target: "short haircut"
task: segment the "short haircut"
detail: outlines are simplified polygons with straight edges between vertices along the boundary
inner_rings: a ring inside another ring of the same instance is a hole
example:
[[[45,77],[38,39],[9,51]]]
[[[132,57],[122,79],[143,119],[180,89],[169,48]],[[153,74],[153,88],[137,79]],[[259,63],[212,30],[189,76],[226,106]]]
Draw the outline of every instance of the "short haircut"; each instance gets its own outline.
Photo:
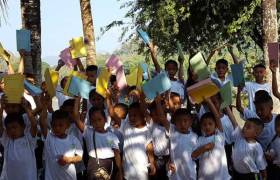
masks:
[[[53,125],[54,122],[58,120],[66,120],[67,123],[70,123],[69,116],[69,114],[65,111],[58,109],[60,110],[56,110],[52,115],[51,125]]]
[[[18,123],[20,126],[25,127],[24,119],[23,118],[22,114],[18,113],[9,113],[11,114],[7,114],[6,119],[5,117],[4,124],[6,128],[9,124],[14,123]]]
[[[224,65],[228,66],[228,61],[224,59],[220,59],[216,62],[216,66],[220,64],[224,64]]]
[[[95,95],[100,96],[104,101],[104,97],[97,93],[96,90],[97,89],[92,89],[89,94],[89,98],[93,97]]]
[[[260,90],[256,92],[255,95],[254,103],[255,105],[258,104],[270,103],[273,104],[273,102],[272,98],[267,91],[263,90]]]
[[[257,68],[262,68],[266,69],[265,65],[261,63],[258,64],[253,67],[253,71],[254,70]]]
[[[192,117],[191,113],[188,109],[184,108],[180,108],[176,110],[172,116],[171,121],[172,123],[176,123],[177,120],[178,122],[178,118],[182,116],[187,116]]]
[[[139,102],[135,102],[131,104],[128,109],[131,110],[132,109],[136,109],[140,110],[141,106]]]
[[[90,65],[86,67],[86,72],[91,71],[97,71],[98,69],[99,68],[95,65]]]
[[[176,61],[172,60],[169,60],[165,62],[165,69],[166,69],[168,65],[172,64],[176,66],[178,69],[178,63]]]
[[[170,95],[172,97],[177,97],[175,96],[180,97],[180,94],[176,92],[171,92]]]
[[[106,115],[103,109],[98,108],[94,107],[91,107],[89,111],[89,118],[92,119],[93,115],[92,117],[93,113],[98,112],[100,112],[104,119],[106,120]]]
[[[254,123],[257,127],[257,129],[258,127],[260,131],[264,128],[264,124],[263,121],[258,118],[249,118],[245,121]]]
[[[126,104],[122,103],[118,103],[113,107],[116,108],[120,108],[124,110],[127,115],[128,107]]]
[[[201,123],[206,119],[212,119],[215,123],[216,125],[215,117],[213,113],[211,112],[207,112],[203,114],[200,119],[200,123]]]
[[[68,99],[64,101],[62,105],[62,107],[74,107],[75,101],[75,99]]]

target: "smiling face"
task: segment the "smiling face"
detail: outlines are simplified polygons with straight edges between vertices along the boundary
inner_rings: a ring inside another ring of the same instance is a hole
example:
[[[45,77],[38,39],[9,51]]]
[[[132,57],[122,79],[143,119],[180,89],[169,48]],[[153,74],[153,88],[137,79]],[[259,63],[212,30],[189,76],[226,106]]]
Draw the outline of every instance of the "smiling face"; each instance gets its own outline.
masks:
[[[254,139],[256,138],[258,134],[257,127],[253,122],[247,121],[246,121],[242,129],[242,134],[244,138],[249,139]]]

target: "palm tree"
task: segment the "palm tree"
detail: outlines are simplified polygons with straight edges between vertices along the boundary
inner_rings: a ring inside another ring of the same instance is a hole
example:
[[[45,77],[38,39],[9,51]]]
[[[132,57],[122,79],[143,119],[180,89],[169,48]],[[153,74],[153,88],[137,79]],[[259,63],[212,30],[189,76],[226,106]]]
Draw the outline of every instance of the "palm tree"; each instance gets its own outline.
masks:
[[[1,20],[4,19],[5,19],[5,12],[7,5],[7,0],[0,0],[0,7],[1,13],[0,18],[0,25],[2,21]]]
[[[90,65],[96,64],[96,47],[95,42],[94,29],[92,16],[91,9],[90,0],[80,0],[81,16],[83,27],[83,31],[87,46],[87,55],[86,62],[87,66]]]

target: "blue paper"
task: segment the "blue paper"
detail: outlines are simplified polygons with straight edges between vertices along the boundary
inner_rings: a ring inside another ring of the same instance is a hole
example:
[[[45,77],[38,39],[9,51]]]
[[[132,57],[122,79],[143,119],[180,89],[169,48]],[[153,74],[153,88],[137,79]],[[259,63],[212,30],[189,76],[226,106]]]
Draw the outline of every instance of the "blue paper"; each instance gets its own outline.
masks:
[[[25,51],[30,52],[31,50],[31,31],[29,30],[21,29],[23,30],[18,30],[16,31],[17,45],[17,49],[18,51],[22,49],[27,50]]]
[[[141,63],[141,67],[143,71],[143,78],[144,80],[148,80],[149,78],[148,65],[145,63]]]
[[[68,90],[69,94],[73,95],[74,96],[79,96],[85,99],[89,99],[89,94],[92,88],[90,82],[87,81],[83,79],[79,78],[75,76],[72,76],[70,84]]]
[[[39,88],[30,83],[26,80],[24,80],[24,86],[27,91],[33,96],[37,96],[41,94],[42,92],[43,91]]]
[[[232,64],[231,66],[231,70],[233,82],[234,87],[243,86],[245,85],[244,73],[243,64]]]
[[[147,33],[141,29],[138,29],[137,31],[139,35],[143,40],[145,43],[146,44],[148,45],[150,43],[150,39]]]
[[[161,94],[167,91],[171,88],[171,83],[169,78],[165,72],[163,72],[159,74],[152,79],[146,82],[142,87],[145,95],[149,100],[153,100],[158,94]]]

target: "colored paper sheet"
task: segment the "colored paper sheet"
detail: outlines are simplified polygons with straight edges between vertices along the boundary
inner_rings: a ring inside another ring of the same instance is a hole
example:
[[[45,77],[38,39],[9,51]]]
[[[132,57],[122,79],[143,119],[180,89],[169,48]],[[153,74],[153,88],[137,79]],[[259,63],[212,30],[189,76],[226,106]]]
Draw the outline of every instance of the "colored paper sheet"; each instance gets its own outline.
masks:
[[[4,88],[4,92],[7,97],[8,103],[14,103],[19,104],[21,103],[21,99],[23,96],[24,89],[24,85],[23,80],[24,82],[24,76],[20,74],[10,74],[12,75],[8,75],[4,76],[4,84],[5,84]]]
[[[57,71],[51,70],[48,68],[47,68],[44,74],[46,84],[48,93],[49,94],[51,98],[55,96],[57,84],[58,84],[59,74]]]
[[[234,87],[243,86],[245,85],[244,71],[243,64],[232,64],[231,67],[231,71],[233,82]]]
[[[144,63],[141,63],[141,67],[143,71],[143,79],[146,80],[150,79],[149,68],[148,69],[148,64]]]
[[[127,82],[129,86],[137,86],[138,90],[139,89],[141,88],[141,84],[143,80],[143,70],[141,66],[142,65],[138,65],[138,67],[131,72],[131,75],[130,73],[127,77],[126,75]]]
[[[150,43],[150,39],[148,34],[144,31],[142,29],[138,29],[137,31],[139,35],[142,39],[144,42],[144,43],[148,45]]]
[[[191,102],[195,104],[199,104],[204,101],[204,98],[208,98],[214,95],[219,92],[219,88],[212,82],[210,78],[203,80],[193,85],[188,88],[187,89],[188,94]]]
[[[41,95],[42,91],[40,88],[32,84],[26,80],[24,80],[24,87],[32,96],[36,96]]]
[[[27,50],[25,51],[30,52],[31,50],[31,32],[30,30],[22,29],[21,30],[17,30],[16,32],[17,44],[17,49],[18,51],[22,49]]]
[[[87,51],[86,47],[84,43],[83,37],[76,37],[78,38],[73,38],[70,42],[71,51],[70,49],[71,54],[72,58],[73,59],[82,57],[86,57],[87,55]]]
[[[122,67],[118,69],[116,73],[117,87],[120,89],[118,90],[123,90],[127,85],[127,83],[123,67]]]
[[[67,67],[72,68],[77,64],[77,61],[73,59],[72,59],[70,51],[70,48],[65,48],[67,49],[62,50],[59,56],[62,61],[64,62]]]
[[[0,58],[1,58],[6,61],[8,62],[11,56],[3,47],[1,43],[0,44]]]
[[[152,100],[159,94],[161,94],[167,91],[171,88],[171,84],[170,80],[168,76],[165,72],[162,72],[160,73],[152,79],[146,82],[142,87],[142,88],[147,99]]]
[[[228,81],[220,90],[221,98],[222,96],[223,101],[220,108],[221,110],[232,104],[232,86],[230,81]]]
[[[279,43],[277,42],[273,42],[275,43],[268,43],[268,51],[269,61],[271,62],[278,67],[279,65]]]
[[[106,97],[106,92],[108,88],[108,84],[111,73],[106,68],[102,68],[100,71],[100,72],[97,78],[96,85],[96,92],[104,97]]]
[[[73,96],[79,96],[85,99],[89,99],[89,94],[92,88],[91,89],[91,85],[90,82],[87,81],[78,77],[74,76],[71,77],[71,82],[70,82],[68,90],[68,94],[71,94]]]
[[[208,69],[207,64],[206,64],[203,56],[201,52],[200,52],[195,55],[195,56],[190,59],[190,65],[193,71],[198,77],[198,81],[200,81],[206,79],[210,76],[210,73]]]
[[[86,74],[82,72],[76,71],[73,70],[73,72],[72,70],[69,76],[74,76],[78,77],[82,79],[85,79],[86,80],[87,78]]]
[[[111,57],[107,59],[105,64],[107,68],[111,70],[111,73],[116,74],[117,70],[123,66],[123,64],[121,60],[115,55],[112,55]]]

